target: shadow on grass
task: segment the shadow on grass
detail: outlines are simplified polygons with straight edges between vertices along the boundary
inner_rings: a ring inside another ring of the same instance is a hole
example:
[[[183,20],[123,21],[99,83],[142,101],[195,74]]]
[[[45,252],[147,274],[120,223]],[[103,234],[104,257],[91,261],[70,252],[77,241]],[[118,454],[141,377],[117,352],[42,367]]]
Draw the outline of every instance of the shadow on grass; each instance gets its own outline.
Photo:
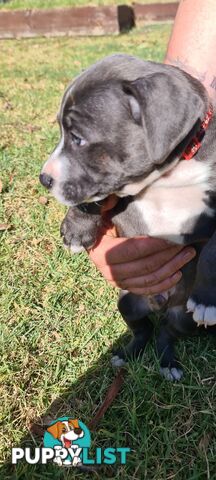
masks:
[[[12,480],[87,479],[98,478],[104,480],[111,478],[118,480],[137,480],[141,479],[154,480],[173,478],[184,480],[195,480],[207,478],[215,479],[215,458],[213,445],[215,436],[215,411],[213,407],[215,400],[215,341],[206,335],[203,339],[191,340],[180,342],[181,358],[186,356],[185,375],[183,382],[171,384],[160,377],[156,358],[151,346],[148,347],[141,362],[132,362],[128,367],[122,389],[99,423],[95,432],[91,429],[90,424],[103,401],[116,373],[110,365],[111,352],[121,344],[125,344],[128,335],[123,334],[117,341],[86,373],[62,392],[61,396],[55,399],[39,418],[33,419],[28,434],[24,436],[16,447],[42,447],[44,433],[49,423],[59,417],[68,416],[79,419],[90,427],[92,441],[90,457],[94,458],[94,447],[130,447],[132,452],[128,455],[126,465],[117,464],[110,466],[103,465],[91,471],[58,466],[54,464],[40,465],[29,465],[22,460],[17,466],[11,464],[10,460],[0,468],[0,480]],[[205,364],[202,372],[204,360]]]
[[[107,392],[117,373],[111,366],[110,359],[112,352],[128,340],[128,335],[124,333],[107,353],[99,358],[98,362],[74,383],[62,393],[60,397],[56,398],[41,416],[33,420],[29,430],[29,434],[24,436],[16,447],[39,447],[43,446],[43,436],[50,422],[62,416],[69,416],[80,419],[88,426],[94,418],[96,413],[103,402]],[[113,478],[120,464],[113,466],[104,465],[91,468],[86,467],[73,469],[73,467],[59,467],[51,463],[44,465],[39,464],[35,465],[28,465],[23,459],[16,465],[11,465],[11,457],[0,469],[0,479],[9,480],[25,480],[58,478],[93,478]],[[106,427],[99,435],[99,439],[93,437],[98,437],[98,432],[101,426],[101,421],[93,428],[89,427],[91,434],[93,447],[113,447],[128,446],[128,437],[127,433],[123,434],[123,443],[120,443],[115,437],[115,425],[110,424],[110,412],[109,408],[105,414],[110,431],[106,431]],[[124,387],[124,382],[122,388],[110,407],[117,408],[116,412],[112,412],[112,423],[114,417],[119,420],[120,413],[116,404],[121,403],[121,391]]]

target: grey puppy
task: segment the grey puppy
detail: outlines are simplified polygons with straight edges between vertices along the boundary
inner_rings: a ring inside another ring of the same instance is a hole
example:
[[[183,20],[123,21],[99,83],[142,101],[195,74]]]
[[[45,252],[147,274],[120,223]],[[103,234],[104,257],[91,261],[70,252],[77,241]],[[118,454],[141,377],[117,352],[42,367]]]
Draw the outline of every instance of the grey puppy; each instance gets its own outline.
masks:
[[[174,290],[152,298],[136,295],[125,291],[121,292],[118,307],[124,319],[134,334],[131,342],[113,357],[113,364],[119,366],[129,357],[137,357],[144,349],[153,332],[153,326],[148,314],[163,307],[164,315],[157,338],[157,348],[162,374],[170,380],[179,380],[183,372],[175,356],[174,345],[177,338],[196,333],[198,325],[213,333],[216,322],[216,201],[216,175],[215,171],[216,121],[207,93],[201,83],[178,68],[151,62],[146,62],[131,56],[116,54],[100,61],[81,74],[67,89],[63,97],[58,117],[61,133],[61,140],[43,167],[40,177],[41,182],[63,204],[70,206],[61,228],[65,244],[75,251],[92,246],[96,241],[99,229],[103,223],[101,208],[104,199],[114,192],[119,198],[118,204],[109,213],[119,235],[130,237],[141,235],[164,238],[179,244],[193,244],[198,252],[196,258],[184,267],[182,279]]]

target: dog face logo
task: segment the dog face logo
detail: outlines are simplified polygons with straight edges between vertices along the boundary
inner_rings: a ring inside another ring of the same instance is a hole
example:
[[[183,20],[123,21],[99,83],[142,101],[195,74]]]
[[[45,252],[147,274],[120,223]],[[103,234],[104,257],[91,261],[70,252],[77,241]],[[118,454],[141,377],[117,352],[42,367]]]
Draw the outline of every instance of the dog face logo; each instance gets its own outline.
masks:
[[[126,455],[131,449],[127,447],[116,448],[110,447],[106,448],[96,447],[93,458],[90,451],[90,458],[89,451],[91,447],[91,434],[89,428],[81,421],[72,417],[64,416],[56,419],[51,422],[44,433],[43,446],[33,448],[27,447],[12,447],[12,454],[11,461],[14,466],[23,459],[29,464],[39,464],[44,465],[52,463],[62,467],[75,467],[82,468],[87,465],[91,465],[113,464],[117,462],[119,456],[121,465],[126,464]]]
[[[77,419],[70,419],[62,421],[58,421],[49,427],[47,429],[48,432],[52,434],[53,437],[57,439],[62,443],[62,447],[69,448],[70,448],[73,443],[78,439],[83,437],[84,433],[82,429],[80,428],[79,423]]]
[[[85,424],[79,420],[71,417],[62,417],[57,419],[49,425],[44,435],[44,447],[48,447],[54,449],[55,453],[55,457],[53,461],[59,465],[72,465],[74,466],[82,464],[82,454],[83,448],[89,448],[91,443],[91,438],[89,430]]]

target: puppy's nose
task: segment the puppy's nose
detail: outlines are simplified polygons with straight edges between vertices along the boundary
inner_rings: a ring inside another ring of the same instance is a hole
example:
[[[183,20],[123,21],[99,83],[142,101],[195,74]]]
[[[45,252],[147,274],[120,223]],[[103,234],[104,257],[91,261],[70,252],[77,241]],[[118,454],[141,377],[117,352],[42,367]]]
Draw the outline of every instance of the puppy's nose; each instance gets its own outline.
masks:
[[[45,173],[41,173],[39,177],[39,179],[41,183],[45,188],[50,189],[51,189],[53,185],[53,181],[54,181],[52,177],[49,175]]]
[[[75,428],[74,431],[77,435],[80,435],[82,433],[82,429],[80,428]]]

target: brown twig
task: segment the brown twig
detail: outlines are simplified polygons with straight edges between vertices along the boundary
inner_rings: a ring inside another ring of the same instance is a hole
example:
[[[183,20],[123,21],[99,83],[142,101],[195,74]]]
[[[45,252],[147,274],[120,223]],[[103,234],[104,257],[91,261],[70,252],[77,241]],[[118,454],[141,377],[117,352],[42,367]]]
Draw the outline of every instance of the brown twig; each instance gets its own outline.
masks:
[[[107,392],[104,400],[102,404],[97,411],[96,414],[89,424],[89,428],[90,430],[94,430],[97,426],[99,422],[106,412],[117,396],[124,382],[124,378],[127,370],[123,367],[121,367],[118,372],[109,388]]]

